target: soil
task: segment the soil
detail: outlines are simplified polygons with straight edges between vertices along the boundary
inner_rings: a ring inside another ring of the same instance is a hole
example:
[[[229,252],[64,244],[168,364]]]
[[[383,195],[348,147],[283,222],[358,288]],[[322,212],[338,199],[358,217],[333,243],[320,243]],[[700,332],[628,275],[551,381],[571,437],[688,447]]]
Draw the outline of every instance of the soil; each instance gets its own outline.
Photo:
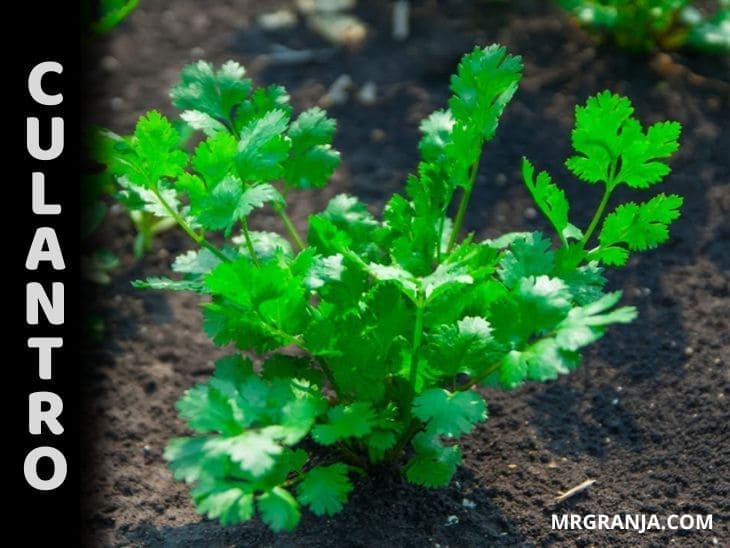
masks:
[[[574,105],[606,87],[630,96],[644,123],[670,118],[684,124],[682,147],[662,191],[684,195],[683,217],[673,226],[671,242],[645,254],[610,276],[611,287],[625,290],[625,301],[639,308],[640,319],[629,326],[612,328],[609,336],[587,353],[583,366],[571,375],[544,385],[531,384],[512,392],[485,391],[491,418],[463,442],[465,457],[454,482],[446,489],[428,490],[409,485],[396,474],[359,480],[345,511],[329,520],[306,515],[295,533],[274,535],[257,521],[226,529],[196,515],[185,486],[173,480],[161,456],[166,440],[185,431],[172,406],[185,389],[207,377],[219,352],[202,332],[196,296],[142,292],[129,286],[134,278],[168,272],[168,263],[189,244],[174,230],[157,239],[153,252],[137,263],[131,255],[133,231],[123,212],[113,207],[99,238],[123,260],[109,285],[89,288],[89,309],[104,318],[105,329],[99,341],[89,344],[82,373],[87,457],[84,477],[85,523],[89,545],[180,546],[599,546],[730,545],[730,447],[728,428],[730,388],[730,206],[729,59],[673,54],[669,56],[632,56],[595,43],[548,2],[521,0],[502,2],[455,0],[416,4],[411,39],[400,45],[389,38],[389,2],[361,2],[356,12],[368,24],[370,36],[360,48],[340,51],[322,62],[287,66],[266,64],[265,56],[276,43],[299,49],[327,47],[301,23],[295,30],[273,33],[259,29],[255,17],[287,2],[144,0],[138,10],[99,47],[99,62],[88,67],[89,120],[126,133],[149,107],[173,114],[166,94],[182,65],[200,57],[219,63],[231,57],[244,63],[258,84],[281,83],[288,87],[297,110],[315,105],[338,76],[348,73],[357,87],[373,80],[379,93],[376,103],[366,107],[354,99],[328,110],[340,121],[336,144],[344,159],[329,190],[293,199],[295,222],[304,227],[307,213],[321,207],[334,192],[353,192],[379,210],[387,196],[399,190],[417,162],[418,120],[447,100],[449,76],[460,54],[477,44],[500,42],[525,59],[525,78],[483,160],[467,226],[485,238],[507,231],[547,228],[534,211],[519,177],[520,157],[525,155],[567,188],[577,220],[584,223],[599,199],[597,190],[576,184],[562,165],[569,152]],[[713,531],[552,531],[551,514],[713,514]],[[588,490],[557,506],[554,496],[588,479],[597,481]],[[276,228],[275,219],[262,215],[258,226]]]

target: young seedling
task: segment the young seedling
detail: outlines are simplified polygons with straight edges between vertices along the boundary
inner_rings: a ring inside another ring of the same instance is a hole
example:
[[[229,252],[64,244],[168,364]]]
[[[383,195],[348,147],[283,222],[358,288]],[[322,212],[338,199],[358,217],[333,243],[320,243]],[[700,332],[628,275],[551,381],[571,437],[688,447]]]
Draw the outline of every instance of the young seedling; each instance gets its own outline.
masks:
[[[477,387],[487,385],[511,389],[529,380],[550,381],[578,366],[581,349],[601,338],[610,324],[631,322],[637,314],[633,307],[616,307],[622,293],[604,291],[603,265],[623,265],[632,252],[653,248],[668,238],[668,225],[679,216],[680,196],[659,194],[644,202],[620,204],[607,214],[613,191],[622,184],[642,191],[660,182],[671,171],[664,161],[678,149],[679,123],[661,122],[645,130],[634,117],[630,101],[606,90],[577,108],[572,140],[575,152],[566,165],[583,182],[603,185],[603,197],[589,226],[582,230],[570,222],[568,197],[548,176],[523,160],[524,183],[555,230],[555,241],[540,232],[508,234],[485,242],[460,233],[485,143],[493,138],[501,114],[518,88],[523,63],[496,44],[464,55],[451,82],[452,96],[446,109],[435,112],[421,124],[420,162],[402,194],[392,195],[379,218],[354,196],[340,194],[322,212],[310,216],[305,238],[285,213],[290,190],[323,188],[341,160],[331,144],[336,125],[317,107],[293,117],[286,92],[279,85],[254,89],[241,66],[230,61],[217,70],[205,61],[186,67],[170,96],[188,124],[208,135],[191,154],[180,148],[180,139],[170,122],[154,110],[141,118],[132,137],[103,133],[97,151],[99,160],[143,198],[147,209],[174,220],[198,247],[179,256],[172,265],[179,279],[153,278],[137,282],[138,287],[201,293],[205,331],[217,345],[230,347],[234,353],[219,360],[213,378],[188,390],[176,407],[194,434],[170,441],[165,453],[176,478],[190,483],[198,511],[227,524],[249,520],[256,512],[274,531],[289,530],[298,524],[302,505],[319,516],[339,513],[353,488],[352,477],[382,463],[402,467],[409,482],[428,487],[446,486],[463,458],[457,440],[487,418],[487,406]],[[268,206],[280,217],[288,240],[277,233],[253,231],[248,224],[251,213]],[[448,216],[454,202],[455,221]]]

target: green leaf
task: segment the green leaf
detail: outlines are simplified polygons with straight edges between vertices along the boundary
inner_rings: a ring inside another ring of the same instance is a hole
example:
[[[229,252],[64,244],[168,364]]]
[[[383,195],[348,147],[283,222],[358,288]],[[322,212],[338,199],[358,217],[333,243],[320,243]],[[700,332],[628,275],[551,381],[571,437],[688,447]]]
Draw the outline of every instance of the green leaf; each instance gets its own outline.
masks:
[[[534,168],[527,158],[523,158],[522,171],[523,179],[536,204],[551,223],[562,240],[582,238],[582,232],[576,227],[568,221],[569,204],[563,190],[553,183],[549,174],[545,171],[538,173],[536,181],[534,177]]]
[[[240,178],[245,182],[265,182],[274,181],[281,178],[285,171],[284,162],[288,156],[291,146],[291,142],[285,133],[289,120],[288,115],[282,110],[277,109],[267,113],[260,118],[251,121],[241,131],[235,161],[235,167]]]
[[[252,518],[254,510],[254,495],[239,487],[233,487],[226,481],[209,486],[206,485],[204,489],[196,489],[193,494],[196,502],[197,511],[211,519],[218,519],[221,525],[233,525]]]
[[[196,148],[192,160],[192,166],[205,180],[208,188],[213,188],[227,176],[231,170],[233,166],[237,148],[237,141],[229,132],[220,132],[201,142]]]
[[[518,237],[513,241],[501,260],[498,272],[502,280],[507,287],[515,287],[523,278],[531,276],[549,275],[553,272],[555,264],[555,254],[552,250],[550,240],[544,238],[540,232],[535,232],[522,237]]]
[[[160,277],[149,277],[142,280],[136,280],[132,282],[132,286],[138,289],[146,289],[164,291],[190,291],[200,293],[207,293],[204,283],[194,280],[176,280]]]
[[[466,373],[471,375],[493,362],[501,352],[501,348],[492,336],[492,331],[488,321],[480,317],[466,317],[453,324],[439,325],[427,339],[426,354],[429,363],[433,369],[448,377],[452,377],[459,373]]]
[[[681,126],[676,122],[662,122],[655,124],[645,133],[637,120],[633,118],[634,109],[629,99],[605,91],[588,99],[585,106],[576,107],[576,126],[572,133],[573,148],[579,153],[567,160],[566,165],[576,176],[589,183],[602,181],[613,187],[623,182],[634,188],[645,188],[662,180],[670,171],[669,167],[661,160],[670,156],[677,150]]]
[[[476,423],[486,420],[487,416],[486,405],[480,395],[472,391],[467,391],[451,393],[444,389],[438,388],[432,388],[425,391],[413,400],[413,414],[421,420],[427,423],[427,431],[435,434],[455,437],[471,431]]]
[[[243,426],[239,421],[234,407],[229,397],[217,390],[205,385],[199,384],[185,392],[184,396],[179,400],[176,407],[179,414],[187,423],[189,427],[201,433],[217,432],[227,435],[236,435],[242,431]]]
[[[304,505],[308,506],[315,515],[333,515],[341,511],[349,493],[353,488],[347,476],[348,467],[340,462],[329,466],[318,466],[308,471],[297,488],[297,498]]]
[[[567,168],[585,182],[594,183],[601,181],[608,183],[614,178],[610,170],[611,166],[619,157],[621,150],[620,131],[633,114],[634,110],[629,99],[614,94],[609,91],[605,91],[588,99],[585,105],[576,107],[576,116],[575,127],[571,135],[573,148],[580,154],[570,158],[566,163]]]
[[[151,189],[157,188],[158,182],[162,179],[171,179],[181,175],[188,159],[187,154],[180,149],[180,136],[167,119],[156,111],[151,111],[139,119],[133,136],[124,138],[108,131],[99,132],[94,139],[94,157],[101,163],[106,164],[109,172],[119,178],[124,177],[132,184],[142,188]]]
[[[447,145],[451,142],[451,136],[455,121],[450,110],[438,110],[433,112],[430,116],[424,119],[419,126],[422,136],[419,142],[419,148],[423,161],[428,162],[438,162],[444,160]]]
[[[406,464],[406,477],[412,483],[432,488],[443,487],[449,483],[462,459],[462,455],[458,446],[450,446],[446,447],[441,444],[437,436],[423,432],[418,434],[413,438],[412,445],[415,451],[415,456]]]
[[[457,185],[468,187],[472,180],[468,172],[480,157],[483,143],[492,139],[496,131],[500,116],[516,91],[521,78],[522,66],[521,58],[507,54],[505,47],[494,44],[485,48],[476,48],[470,53],[462,57],[456,73],[451,80],[452,97],[449,101],[450,110],[456,123],[453,127],[451,141],[447,147],[447,154],[453,163],[450,169],[451,176]]]
[[[175,438],[170,440],[164,452],[164,457],[173,471],[175,479],[191,483],[202,481],[208,482],[224,475],[227,468],[227,460],[224,454],[212,454],[206,449],[210,437],[198,437],[194,438],[186,437],[184,438]]]
[[[662,193],[648,201],[640,204],[629,202],[618,206],[615,211],[608,215],[605,220],[599,238],[600,246],[597,251],[590,253],[596,258],[607,264],[620,265],[625,264],[628,257],[628,253],[625,248],[632,251],[640,251],[651,249],[664,242],[669,238],[668,226],[681,215],[679,211],[684,199],[677,195],[666,195]]]
[[[556,341],[559,347],[563,349],[574,351],[598,340],[603,334],[605,326],[614,323],[629,323],[635,319],[637,314],[635,307],[623,307],[606,312],[620,300],[621,291],[607,294],[588,305],[571,309],[566,319],[561,322],[557,328]]]
[[[274,532],[287,531],[294,529],[299,522],[301,515],[299,510],[299,506],[294,497],[286,490],[280,487],[276,487],[257,498],[257,506],[261,514],[262,519]]]
[[[291,124],[288,134],[291,141],[291,155],[286,166],[286,172],[284,178],[288,185],[298,188],[321,188],[325,185],[340,162],[340,154],[331,148],[331,143],[336,127],[335,121],[327,117],[322,109],[315,107],[304,112]]]
[[[625,125],[622,133],[621,151],[621,168],[616,178],[617,183],[623,182],[633,188],[646,188],[661,181],[671,171],[668,165],[659,159],[671,157],[679,148],[679,138],[681,131],[681,125],[677,122],[660,122],[652,125],[645,134],[639,123],[632,121]]]
[[[183,117],[197,129],[205,129],[208,134],[229,126],[234,108],[248,98],[252,87],[251,79],[245,78],[245,69],[234,61],[228,61],[216,71],[212,64],[202,60],[184,67],[181,73],[181,81],[171,89],[170,96],[175,107],[189,112],[183,113]]]
[[[478,130],[484,140],[490,140],[495,134],[499,119],[506,105],[514,94],[521,78],[522,64],[520,57],[507,54],[505,47],[494,44],[485,48],[476,47],[472,52],[463,56],[451,81],[451,88],[453,95],[449,102],[450,109],[456,122]]]
[[[370,433],[375,416],[370,404],[366,402],[357,402],[350,404],[341,404],[330,409],[327,414],[327,423],[316,425],[313,430],[313,438],[322,445],[331,445],[342,439],[353,437],[358,438]]]

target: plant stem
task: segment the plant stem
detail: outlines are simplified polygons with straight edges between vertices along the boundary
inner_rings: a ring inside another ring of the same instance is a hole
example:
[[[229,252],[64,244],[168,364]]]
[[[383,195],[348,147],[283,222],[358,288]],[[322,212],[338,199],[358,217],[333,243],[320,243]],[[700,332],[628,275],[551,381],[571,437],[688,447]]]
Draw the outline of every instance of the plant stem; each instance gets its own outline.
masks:
[[[300,235],[297,229],[283,207],[279,205],[275,205],[274,209],[280,217],[287,230],[297,246],[301,250],[305,249],[306,245]]]
[[[401,435],[396,444],[389,452],[388,459],[390,462],[394,462],[401,454],[407,445],[423,426],[423,423],[414,417]]]
[[[481,155],[471,167],[469,173],[469,180],[468,184],[464,189],[460,201],[447,248],[447,252],[451,251],[455,244],[462,226],[471,195],[475,182],[481,159]]]
[[[456,387],[456,391],[465,391],[470,389],[481,382],[489,376],[500,368],[502,362],[496,362],[483,371],[481,373],[460,386]]]
[[[152,189],[159,201],[171,217],[183,230],[191,239],[199,245],[207,249],[223,262],[231,262],[229,258],[216,247],[210,243],[202,236],[196,233],[179,213],[169,205],[160,192],[156,185],[152,187]]]
[[[342,453],[346,460],[350,461],[351,465],[352,463],[366,471],[368,467],[366,462],[343,442],[337,442],[337,447]]]
[[[316,363],[317,363],[327,379],[331,387],[336,394],[339,399],[343,399],[343,395],[341,390],[330,367],[326,364],[325,360],[315,359]]]
[[[246,217],[241,218],[241,223],[246,244],[248,250],[251,256],[253,262],[255,266],[260,266],[260,263],[252,242],[250,235]]]
[[[421,344],[423,332],[424,315],[425,305],[420,297],[417,299],[416,308],[417,306],[412,346],[410,373],[409,374],[409,381],[415,392],[419,361],[419,351]]]
[[[607,205],[613,189],[613,185],[607,184],[602,198],[597,210],[592,219],[580,243],[581,249],[585,248],[585,247],[596,228],[602,216]]]

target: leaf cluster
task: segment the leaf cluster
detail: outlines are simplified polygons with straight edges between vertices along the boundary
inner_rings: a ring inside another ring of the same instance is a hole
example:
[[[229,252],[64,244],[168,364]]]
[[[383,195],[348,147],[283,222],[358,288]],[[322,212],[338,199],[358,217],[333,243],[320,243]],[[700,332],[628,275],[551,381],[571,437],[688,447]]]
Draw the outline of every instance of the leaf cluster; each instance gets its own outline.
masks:
[[[645,202],[623,204],[604,216],[611,193],[619,184],[642,190],[656,184],[670,172],[665,160],[678,148],[679,124],[661,123],[642,129],[628,99],[604,91],[577,109],[569,169],[588,185],[602,184],[605,194],[589,227],[583,231],[571,222],[567,194],[526,159],[522,170],[527,188],[555,230],[555,238],[540,232],[506,234],[498,239],[478,241],[472,233],[462,237],[461,227],[484,144],[494,137],[501,115],[517,89],[523,67],[520,59],[496,45],[466,53],[452,79],[448,108],[434,112],[421,124],[420,163],[402,193],[392,196],[379,216],[352,195],[336,195],[322,212],[310,215],[305,237],[285,213],[290,190],[324,187],[340,160],[332,146],[335,124],[317,107],[294,116],[283,87],[256,88],[240,65],[230,62],[217,69],[203,61],[185,68],[171,95],[185,122],[205,136],[193,151],[186,151],[173,124],[154,110],[141,118],[133,135],[100,134],[96,154],[128,192],[128,202],[175,222],[199,246],[174,260],[175,278],[152,278],[136,282],[140,287],[201,293],[205,332],[218,344],[236,351],[219,362],[212,379],[187,391],[177,409],[194,434],[171,441],[165,455],[177,478],[191,484],[198,511],[227,524],[247,520],[257,512],[274,531],[293,529],[304,506],[317,515],[338,513],[353,487],[352,477],[382,463],[401,463],[408,481],[430,488],[448,484],[462,458],[457,440],[487,418],[487,405],[477,387],[485,384],[513,390],[524,382],[552,380],[578,366],[583,348],[601,338],[609,325],[633,321],[635,309],[618,306],[621,292],[605,292],[604,266],[624,264],[630,253],[651,248],[668,238],[667,226],[678,216],[679,196],[659,194]],[[249,219],[265,207],[280,217],[285,234],[250,230]]]

